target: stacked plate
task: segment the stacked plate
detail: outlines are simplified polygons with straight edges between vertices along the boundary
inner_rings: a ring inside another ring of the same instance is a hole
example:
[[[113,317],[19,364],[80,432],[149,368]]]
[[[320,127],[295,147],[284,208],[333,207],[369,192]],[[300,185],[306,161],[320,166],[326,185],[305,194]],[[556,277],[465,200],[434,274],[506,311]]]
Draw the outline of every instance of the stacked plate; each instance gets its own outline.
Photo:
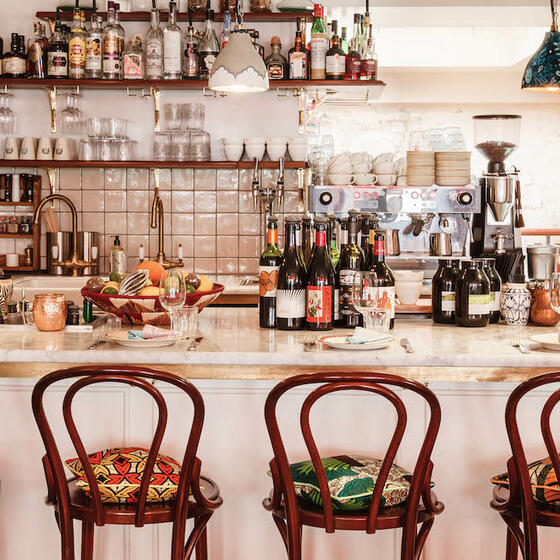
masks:
[[[409,186],[430,186],[434,184],[436,172],[435,152],[431,151],[409,151],[407,154],[407,181]]]
[[[463,186],[470,183],[470,168],[471,152],[463,151],[443,151],[435,153],[436,169],[436,184],[443,186]]]

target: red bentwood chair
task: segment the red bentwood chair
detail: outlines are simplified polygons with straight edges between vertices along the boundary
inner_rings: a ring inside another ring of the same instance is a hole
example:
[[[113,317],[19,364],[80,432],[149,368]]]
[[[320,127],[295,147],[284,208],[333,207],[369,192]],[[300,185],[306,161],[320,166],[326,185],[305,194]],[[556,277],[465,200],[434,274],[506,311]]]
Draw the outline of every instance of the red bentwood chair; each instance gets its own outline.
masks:
[[[324,528],[328,534],[339,530],[356,530],[372,534],[379,530],[403,528],[401,560],[418,560],[436,514],[442,513],[444,506],[430,490],[433,465],[430,459],[439,428],[441,417],[440,405],[434,393],[422,384],[395,375],[356,372],[352,373],[325,373],[297,376],[283,381],[270,392],[265,405],[265,418],[275,458],[269,463],[274,486],[270,496],[262,504],[271,513],[284,542],[290,560],[302,560],[302,527],[307,526]],[[393,406],[397,414],[397,424],[388,448],[374,483],[371,504],[361,511],[335,513],[326,472],[311,430],[309,417],[312,406],[323,396],[336,392],[349,390],[364,391],[378,395],[388,400]],[[317,478],[322,506],[312,507],[297,496],[292,472],[277,421],[277,403],[291,389],[310,384],[320,384],[305,398],[300,415],[300,423],[304,440]],[[429,407],[429,423],[410,481],[407,497],[403,503],[390,507],[383,507],[382,494],[406,428],[407,416],[405,404],[391,388],[406,388],[422,397]]]
[[[508,399],[505,415],[506,428],[513,456],[507,461],[507,475],[498,476],[493,480],[497,485],[494,489],[494,495],[490,505],[494,509],[499,512],[507,527],[506,560],[517,560],[520,548],[524,560],[538,560],[538,545],[537,526],[560,527],[560,511],[557,507],[560,503],[559,481],[560,471],[560,458],[551,430],[550,421],[551,413],[560,399],[560,389],[555,390],[544,404],[540,417],[541,431],[548,455],[547,459],[528,465],[517,421],[518,403],[530,392],[549,384],[560,382],[560,371],[540,375],[516,387]],[[500,480],[507,479],[507,485],[500,484]],[[549,505],[554,504],[554,511]]]
[[[101,366],[83,366],[53,372],[39,380],[32,393],[32,408],[46,451],[43,461],[48,491],[46,503],[54,507],[55,516],[61,535],[61,560],[74,560],[73,520],[82,521],[81,560],[92,560],[94,544],[94,526],[115,525],[131,525],[142,527],[146,524],[173,523],[171,560],[188,560],[196,548],[196,560],[205,560],[207,555],[206,526],[215,509],[222,504],[219,489],[214,482],[200,475],[201,462],[196,456],[204,420],[204,403],[201,394],[191,383],[172,374],[140,367]],[[103,501],[99,482],[94,473],[91,460],[92,456],[87,454],[73,418],[72,403],[75,396],[80,390],[92,385],[105,382],[126,384],[142,389],[155,400],[160,414],[148,455],[144,454],[145,464],[135,491],[134,503],[107,503]],[[157,479],[154,472],[159,450],[167,425],[168,412],[165,398],[155,385],[155,381],[172,385],[184,391],[193,404],[194,414],[188,437],[186,451],[181,465],[173,461],[177,468],[176,496],[166,501],[148,501],[149,490],[155,490],[150,482]],[[65,425],[86,477],[82,477],[82,486],[87,483],[90,498],[80,487],[76,477],[67,480],[60,454],[44,410],[43,399],[46,390],[57,382],[78,378],[66,391],[62,408]],[[186,519],[194,519],[194,527],[185,545]]]

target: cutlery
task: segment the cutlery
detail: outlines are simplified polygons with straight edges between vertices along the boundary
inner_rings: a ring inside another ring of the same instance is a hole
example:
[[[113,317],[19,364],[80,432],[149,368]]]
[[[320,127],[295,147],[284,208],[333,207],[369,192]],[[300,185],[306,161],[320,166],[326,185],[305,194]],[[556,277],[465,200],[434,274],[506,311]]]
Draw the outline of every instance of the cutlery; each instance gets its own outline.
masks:
[[[202,335],[201,337],[197,337],[192,340],[188,348],[189,351],[195,351],[198,345],[203,339]]]
[[[316,336],[309,332],[306,335],[304,342],[304,352],[308,352],[312,350],[315,346],[317,342]]]
[[[414,353],[415,351],[413,347],[410,343],[407,338],[404,338],[400,340],[400,345],[405,349],[407,353]]]
[[[95,342],[88,347],[88,350],[92,350],[105,343],[108,342],[105,338],[106,330],[106,326],[107,316],[99,318],[98,334],[96,342]]]
[[[519,349],[522,354],[528,354],[530,353],[530,349],[523,343],[519,337],[512,337],[511,343],[513,347],[515,347]]]

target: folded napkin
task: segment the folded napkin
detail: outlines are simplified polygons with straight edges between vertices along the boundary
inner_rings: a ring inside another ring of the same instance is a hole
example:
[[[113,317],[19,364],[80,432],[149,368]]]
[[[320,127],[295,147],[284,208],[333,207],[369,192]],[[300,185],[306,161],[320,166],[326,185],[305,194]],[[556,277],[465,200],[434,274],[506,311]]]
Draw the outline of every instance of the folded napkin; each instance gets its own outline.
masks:
[[[150,325],[145,325],[142,330],[128,330],[128,339],[145,339],[145,340],[158,338],[159,339],[163,339],[167,338],[176,337],[177,333],[168,329],[164,329]]]
[[[354,344],[363,344],[368,343],[389,341],[392,340],[392,336],[382,332],[367,329],[360,327],[356,327],[353,335],[346,338],[347,342]]]

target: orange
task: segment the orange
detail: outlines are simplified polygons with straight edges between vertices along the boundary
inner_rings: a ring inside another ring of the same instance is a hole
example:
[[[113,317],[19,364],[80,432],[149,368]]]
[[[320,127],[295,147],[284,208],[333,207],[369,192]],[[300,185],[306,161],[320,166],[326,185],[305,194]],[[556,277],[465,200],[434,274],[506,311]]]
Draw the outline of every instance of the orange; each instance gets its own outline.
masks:
[[[163,267],[158,263],[154,261],[144,261],[137,266],[136,270],[149,270],[149,279],[154,283],[158,283],[163,280],[167,277],[167,273]]]

